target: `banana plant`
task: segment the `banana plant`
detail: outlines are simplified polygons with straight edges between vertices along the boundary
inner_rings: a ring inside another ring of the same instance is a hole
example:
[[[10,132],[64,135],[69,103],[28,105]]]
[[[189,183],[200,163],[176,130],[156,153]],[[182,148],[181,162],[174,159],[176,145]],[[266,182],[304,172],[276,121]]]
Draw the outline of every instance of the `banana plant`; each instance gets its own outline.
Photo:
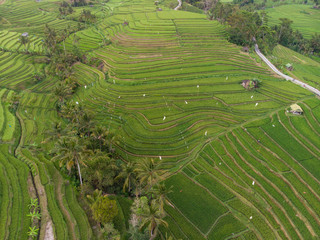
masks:
[[[38,206],[38,200],[36,197],[35,199],[31,198],[30,200],[30,204],[28,205],[29,209],[35,208],[34,209],[38,208],[39,204]]]
[[[38,233],[39,229],[34,226],[35,227],[29,227],[29,230],[28,235],[33,239],[37,237],[38,235]]]
[[[35,220],[33,219],[38,219],[38,221],[41,217],[40,211],[39,213],[36,209],[34,211],[29,213],[27,216],[31,217],[31,221]]]

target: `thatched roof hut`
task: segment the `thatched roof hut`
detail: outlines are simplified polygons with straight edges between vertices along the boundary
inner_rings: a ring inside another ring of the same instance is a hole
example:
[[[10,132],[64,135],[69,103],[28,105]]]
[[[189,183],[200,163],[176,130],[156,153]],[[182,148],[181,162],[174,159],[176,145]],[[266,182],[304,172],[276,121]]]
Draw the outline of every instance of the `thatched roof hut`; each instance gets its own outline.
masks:
[[[293,104],[289,107],[291,108],[290,113],[297,114],[295,115],[299,115],[303,114],[303,110],[302,109],[298,104]]]

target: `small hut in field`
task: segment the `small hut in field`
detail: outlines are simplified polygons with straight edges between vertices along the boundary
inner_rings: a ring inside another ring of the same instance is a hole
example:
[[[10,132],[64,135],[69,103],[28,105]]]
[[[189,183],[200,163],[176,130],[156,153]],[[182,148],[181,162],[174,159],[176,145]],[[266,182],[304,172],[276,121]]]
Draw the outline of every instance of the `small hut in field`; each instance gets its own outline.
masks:
[[[248,53],[249,51],[249,47],[248,46],[244,46],[242,49],[242,51]]]
[[[301,107],[297,104],[293,104],[289,107],[291,108],[290,113],[297,115],[302,115],[303,113],[303,111]]]
[[[256,80],[243,80],[241,84],[245,89],[250,90],[258,87],[258,81]]]
[[[287,70],[292,71],[293,69],[293,68],[292,64],[288,63],[285,65],[285,66]]]

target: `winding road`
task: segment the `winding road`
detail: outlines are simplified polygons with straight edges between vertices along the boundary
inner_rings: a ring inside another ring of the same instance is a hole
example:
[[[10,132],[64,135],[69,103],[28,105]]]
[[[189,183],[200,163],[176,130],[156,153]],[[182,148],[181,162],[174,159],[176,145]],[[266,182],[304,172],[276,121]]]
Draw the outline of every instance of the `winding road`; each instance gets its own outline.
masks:
[[[277,74],[287,80],[289,80],[294,83],[301,86],[302,87],[310,91],[319,96],[320,96],[320,91],[317,89],[305,83],[291,77],[282,73],[261,53],[257,44],[255,44],[255,51],[262,60]]]
[[[174,8],[174,10],[178,10],[181,6],[182,5],[182,1],[180,0],[178,0],[178,4],[179,3],[177,7]]]

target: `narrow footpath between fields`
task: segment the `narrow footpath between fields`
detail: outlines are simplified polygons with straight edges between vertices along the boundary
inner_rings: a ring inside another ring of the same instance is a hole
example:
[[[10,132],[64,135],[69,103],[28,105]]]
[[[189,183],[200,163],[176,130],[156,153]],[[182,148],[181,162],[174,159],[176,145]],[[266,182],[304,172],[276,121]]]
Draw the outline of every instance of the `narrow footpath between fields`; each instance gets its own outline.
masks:
[[[174,8],[174,10],[178,10],[181,6],[182,5],[182,1],[180,0],[178,0],[178,4],[179,3],[177,7]]]
[[[305,83],[293,78],[282,73],[261,53],[257,44],[255,44],[255,51],[262,60],[277,74],[282,77],[286,79],[287,80],[289,80],[294,83],[301,86],[302,87],[310,91],[319,96],[320,96],[320,91],[317,89]]]

